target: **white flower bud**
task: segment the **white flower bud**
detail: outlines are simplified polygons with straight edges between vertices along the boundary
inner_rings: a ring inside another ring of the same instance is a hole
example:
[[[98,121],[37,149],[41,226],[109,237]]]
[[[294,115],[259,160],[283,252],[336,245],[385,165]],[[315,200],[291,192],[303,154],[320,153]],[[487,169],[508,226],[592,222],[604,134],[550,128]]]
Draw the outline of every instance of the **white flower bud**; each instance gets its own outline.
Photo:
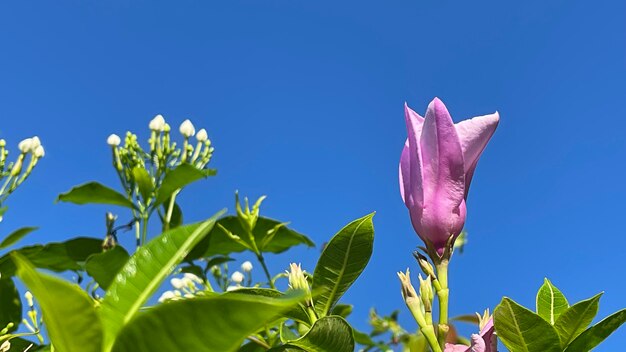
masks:
[[[200,142],[203,142],[207,140],[208,139],[208,135],[206,130],[203,128],[204,129],[200,129],[196,135],[196,139]]]
[[[185,282],[182,280],[178,278],[172,278],[170,281],[171,285],[176,289],[182,289],[184,286],[185,288]]]
[[[182,135],[188,138],[194,135],[195,133],[195,128],[191,121],[187,119],[180,124],[179,130]]]
[[[27,301],[28,306],[31,307],[34,305],[33,300],[33,296],[31,292],[30,291],[26,291],[24,294],[24,296]]]
[[[116,147],[121,143],[121,140],[119,136],[115,134],[111,134],[107,139],[107,143],[109,146]]]
[[[160,296],[161,297],[157,300],[161,303],[168,300],[174,299],[177,296],[171,291],[166,291]]]
[[[233,291],[238,289],[242,287],[238,285],[236,286],[231,285],[226,288],[227,293],[228,292]]]
[[[250,272],[253,268],[253,266],[251,262],[249,261],[245,261],[241,266],[242,271],[246,272]]]
[[[235,271],[231,276],[231,280],[236,283],[239,284],[243,281],[245,277],[244,276],[241,272],[237,271]]]
[[[33,142],[32,138],[27,138],[18,143],[18,147],[21,152],[25,154],[26,153],[30,152],[32,149]]]
[[[203,280],[196,275],[192,273],[185,273],[184,276],[185,279],[189,281],[194,282],[199,284],[203,283]]]
[[[0,344],[0,352],[8,352],[10,350],[11,346],[10,342],[11,341],[7,340],[3,342],[1,346]]]
[[[37,147],[41,146],[41,142],[37,135],[31,138],[32,143],[31,147],[31,151],[34,151]]]
[[[159,132],[163,131],[166,123],[162,115],[158,114],[150,121],[149,126],[150,130],[154,131]]]
[[[41,158],[45,156],[45,151],[43,146],[41,144],[34,149],[33,155],[37,158]]]

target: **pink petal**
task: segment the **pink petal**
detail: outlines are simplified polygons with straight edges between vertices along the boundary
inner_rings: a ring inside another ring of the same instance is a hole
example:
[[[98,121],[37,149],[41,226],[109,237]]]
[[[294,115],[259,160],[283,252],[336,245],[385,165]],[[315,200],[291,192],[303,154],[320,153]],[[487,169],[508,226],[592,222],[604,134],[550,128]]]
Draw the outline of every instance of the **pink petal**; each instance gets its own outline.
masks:
[[[424,118],[408,107],[405,102],[405,115],[408,137],[401,156],[400,167],[400,181],[401,193],[407,207],[422,206],[423,200],[422,177],[421,155],[419,149],[420,144],[419,139],[422,133]]]
[[[462,121],[455,125],[459,138],[464,157],[465,179],[465,199],[467,196],[472,177],[480,156],[494,132],[499,122],[499,115],[497,111],[496,113],[482,116],[475,117],[471,119]]]
[[[453,345],[453,344],[446,343],[445,346],[444,352],[469,352],[471,351],[469,346],[464,345],[460,344]]]

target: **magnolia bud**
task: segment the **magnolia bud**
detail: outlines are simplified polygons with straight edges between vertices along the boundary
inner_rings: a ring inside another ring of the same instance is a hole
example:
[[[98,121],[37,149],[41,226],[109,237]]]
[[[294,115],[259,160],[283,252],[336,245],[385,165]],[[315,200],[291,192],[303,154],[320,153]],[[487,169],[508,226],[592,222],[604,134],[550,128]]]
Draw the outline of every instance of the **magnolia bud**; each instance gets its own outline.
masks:
[[[239,271],[235,271],[231,276],[231,280],[236,283],[238,284],[242,283],[244,279],[244,275],[240,272]]]
[[[187,119],[180,124],[179,130],[182,135],[188,138],[194,135],[195,133],[195,128],[191,121]]]
[[[111,134],[107,139],[107,143],[109,146],[116,147],[121,143],[121,140],[119,136],[115,134]]]
[[[207,140],[208,139],[208,135],[206,130],[203,128],[204,129],[200,129],[196,135],[196,139],[200,142],[203,142]]]
[[[166,123],[162,115],[158,114],[150,121],[149,126],[150,130],[154,131],[159,132],[163,131]]]
[[[244,272],[248,272],[252,271],[253,267],[252,263],[249,261],[244,261],[246,262],[242,263],[241,268]]]

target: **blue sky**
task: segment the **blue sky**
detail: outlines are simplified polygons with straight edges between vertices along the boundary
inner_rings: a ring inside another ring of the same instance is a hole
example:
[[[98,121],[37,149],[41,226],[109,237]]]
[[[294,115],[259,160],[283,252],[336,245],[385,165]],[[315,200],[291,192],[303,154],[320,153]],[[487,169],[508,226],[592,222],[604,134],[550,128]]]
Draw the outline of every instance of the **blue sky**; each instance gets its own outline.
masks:
[[[1,2],[0,7],[0,134],[15,151],[18,140],[35,134],[41,137],[48,153],[32,177],[7,203],[10,207],[0,230],[4,234],[25,224],[42,227],[23,243],[61,240],[79,235],[102,236],[104,207],[52,204],[57,194],[92,178],[108,185],[117,185],[105,142],[107,135],[132,130],[147,138],[147,122],[159,112],[174,126],[188,118],[208,130],[217,151],[212,165],[219,169],[219,176],[190,188],[180,198],[188,221],[204,219],[222,207],[232,208],[234,190],[253,197],[268,194],[263,214],[287,221],[321,245],[346,223],[375,209],[375,252],[367,269],[343,300],[357,305],[350,322],[365,329],[368,309],[373,305],[383,314],[399,308],[406,328],[415,327],[403,305],[395,272],[408,267],[418,270],[410,252],[419,244],[399,195],[396,166],[406,135],[403,114],[404,101],[422,114],[432,97],[441,97],[456,121],[499,110],[502,121],[478,166],[469,199],[466,227],[471,239],[465,252],[453,259],[451,278],[451,314],[469,313],[495,307],[504,294],[532,308],[536,290],[547,275],[573,302],[604,291],[599,318],[626,306],[623,268],[626,155],[626,106],[626,6],[623,2],[549,1],[501,2],[403,1],[232,1],[224,2],[182,1],[111,1]],[[273,272],[284,270],[291,259],[299,261],[312,272],[319,250],[297,249],[269,260]],[[626,328],[612,335],[597,351],[616,351],[626,339]]]

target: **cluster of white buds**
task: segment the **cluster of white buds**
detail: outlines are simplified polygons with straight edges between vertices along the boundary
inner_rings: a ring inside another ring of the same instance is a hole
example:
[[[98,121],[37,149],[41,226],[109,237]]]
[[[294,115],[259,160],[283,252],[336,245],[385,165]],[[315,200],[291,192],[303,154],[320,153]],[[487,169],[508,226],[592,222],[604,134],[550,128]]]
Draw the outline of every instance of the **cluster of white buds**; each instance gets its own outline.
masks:
[[[162,303],[167,301],[191,298],[198,296],[203,296],[206,289],[204,286],[204,281],[196,275],[191,273],[184,273],[183,278],[171,278],[170,283],[174,289],[163,292],[158,301]]]
[[[7,178],[1,183],[0,194],[0,204],[29,176],[40,159],[45,156],[45,150],[38,136],[24,139],[17,145],[20,152],[15,161],[7,163],[7,159],[9,152],[6,147],[6,141],[0,138],[0,180]],[[30,160],[26,162],[27,155],[30,155]],[[0,218],[1,221],[1,213]]]

